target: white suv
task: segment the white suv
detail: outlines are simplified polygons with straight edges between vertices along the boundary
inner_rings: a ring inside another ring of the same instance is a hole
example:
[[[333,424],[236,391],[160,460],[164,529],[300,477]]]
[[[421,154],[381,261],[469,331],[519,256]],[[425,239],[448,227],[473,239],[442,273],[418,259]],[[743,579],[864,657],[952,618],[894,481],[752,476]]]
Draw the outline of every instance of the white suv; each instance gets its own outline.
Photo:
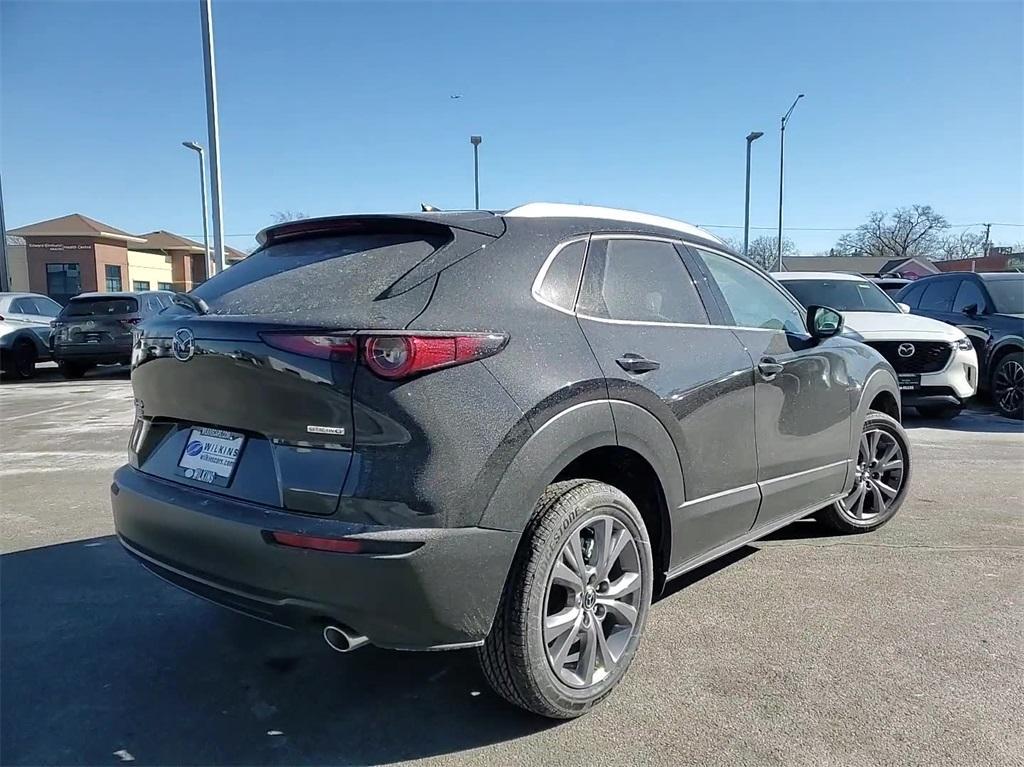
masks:
[[[880,352],[892,365],[898,375],[904,406],[914,406],[922,416],[949,419],[959,414],[966,400],[975,394],[979,380],[977,355],[970,340],[960,329],[942,322],[911,314],[907,305],[897,304],[870,280],[857,275],[827,272],[784,272],[771,275],[805,306],[818,305],[830,307],[844,313],[846,327],[860,335],[865,343]]]

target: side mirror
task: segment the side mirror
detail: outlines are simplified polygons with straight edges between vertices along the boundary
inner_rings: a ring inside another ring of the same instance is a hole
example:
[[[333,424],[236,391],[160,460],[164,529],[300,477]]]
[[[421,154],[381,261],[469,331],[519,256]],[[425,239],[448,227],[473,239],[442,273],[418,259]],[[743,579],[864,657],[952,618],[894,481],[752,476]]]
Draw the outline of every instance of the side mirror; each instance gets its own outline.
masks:
[[[907,314],[911,313],[911,308],[908,304],[900,302],[897,305],[901,312]]]
[[[833,337],[841,332],[844,326],[844,319],[841,313],[828,307],[813,305],[808,307],[807,318],[807,327],[812,337],[821,340]]]
[[[970,317],[977,316],[979,309],[978,304],[974,303],[966,306],[962,309],[962,313]]]

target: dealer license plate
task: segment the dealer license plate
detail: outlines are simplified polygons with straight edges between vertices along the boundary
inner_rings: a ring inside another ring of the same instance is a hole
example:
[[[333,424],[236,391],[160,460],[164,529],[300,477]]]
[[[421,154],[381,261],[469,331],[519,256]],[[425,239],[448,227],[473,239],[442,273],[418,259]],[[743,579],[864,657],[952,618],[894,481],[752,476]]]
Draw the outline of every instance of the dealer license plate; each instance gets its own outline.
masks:
[[[244,436],[234,432],[205,428],[192,428],[178,465],[177,474],[192,480],[225,487],[230,483],[244,443]]]
[[[900,391],[911,391],[919,389],[921,385],[921,376],[918,374],[898,374],[898,383]]]

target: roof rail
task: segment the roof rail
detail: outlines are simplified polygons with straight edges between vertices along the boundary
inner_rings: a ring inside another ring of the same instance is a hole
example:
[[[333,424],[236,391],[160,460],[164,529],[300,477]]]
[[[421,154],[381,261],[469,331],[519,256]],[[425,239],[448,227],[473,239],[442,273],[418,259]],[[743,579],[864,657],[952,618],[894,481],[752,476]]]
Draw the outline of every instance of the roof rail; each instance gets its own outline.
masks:
[[[596,206],[559,203],[533,202],[516,207],[504,213],[505,217],[522,218],[570,217],[603,219],[623,221],[673,230],[707,239],[724,245],[723,241],[712,233],[691,224],[670,218],[629,210]]]

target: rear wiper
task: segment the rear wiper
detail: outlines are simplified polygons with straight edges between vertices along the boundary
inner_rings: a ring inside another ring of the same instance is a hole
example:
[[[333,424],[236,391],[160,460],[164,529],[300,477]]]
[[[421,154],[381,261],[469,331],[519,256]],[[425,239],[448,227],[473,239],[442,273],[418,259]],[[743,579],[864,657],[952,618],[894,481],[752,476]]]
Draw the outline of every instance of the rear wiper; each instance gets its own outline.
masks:
[[[171,300],[178,305],[187,307],[202,315],[210,313],[209,307],[203,299],[181,292],[175,292]]]

